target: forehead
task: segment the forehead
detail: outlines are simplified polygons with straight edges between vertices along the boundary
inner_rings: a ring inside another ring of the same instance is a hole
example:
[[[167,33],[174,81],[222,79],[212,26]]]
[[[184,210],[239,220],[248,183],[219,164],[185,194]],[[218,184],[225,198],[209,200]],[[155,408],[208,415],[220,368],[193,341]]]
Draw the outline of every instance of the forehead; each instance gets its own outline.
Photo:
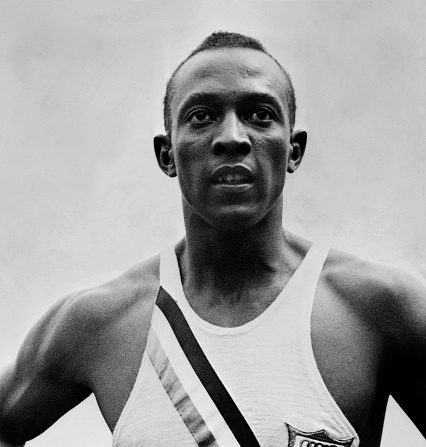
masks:
[[[269,56],[261,51],[243,48],[223,48],[202,51],[191,58],[177,72],[173,81],[173,92],[171,104],[172,115],[178,110],[186,98],[198,93],[205,93],[229,96],[250,93],[266,93],[275,97],[282,104],[283,109],[287,109],[285,92],[288,87],[287,78],[276,62]]]

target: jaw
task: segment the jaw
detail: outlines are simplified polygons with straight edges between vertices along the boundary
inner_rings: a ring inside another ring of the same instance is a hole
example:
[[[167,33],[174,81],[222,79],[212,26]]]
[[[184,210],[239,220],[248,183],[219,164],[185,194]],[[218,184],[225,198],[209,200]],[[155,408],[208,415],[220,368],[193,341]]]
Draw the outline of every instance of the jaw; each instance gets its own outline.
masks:
[[[185,225],[187,234],[192,233],[203,233],[204,235],[218,233],[233,233],[236,238],[239,233],[244,234],[252,230],[256,232],[258,227],[271,226],[282,227],[282,193],[270,208],[259,207],[252,203],[240,204],[233,203],[220,205],[210,210],[198,210],[194,207],[182,196],[183,209]]]

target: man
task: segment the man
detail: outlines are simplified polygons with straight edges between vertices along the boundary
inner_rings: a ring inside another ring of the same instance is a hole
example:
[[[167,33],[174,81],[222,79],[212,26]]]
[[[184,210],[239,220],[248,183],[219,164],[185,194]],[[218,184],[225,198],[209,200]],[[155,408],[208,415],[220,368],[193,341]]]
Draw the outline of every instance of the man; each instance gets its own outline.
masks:
[[[39,434],[93,392],[113,436],[114,446],[211,446],[379,446],[387,399],[391,393],[425,436],[426,432],[426,305],[424,288],[414,279],[398,271],[313,244],[282,229],[282,199],[286,174],[294,172],[303,160],[307,133],[294,129],[296,107],[290,77],[257,40],[234,33],[216,33],[208,37],[176,70],[168,84],[165,99],[165,134],[153,138],[159,167],[170,177],[179,177],[186,230],[185,238],[170,250],[138,265],[110,283],[65,297],[40,320],[26,339],[14,365],[6,372],[1,383],[0,428],[1,445],[20,445]]]

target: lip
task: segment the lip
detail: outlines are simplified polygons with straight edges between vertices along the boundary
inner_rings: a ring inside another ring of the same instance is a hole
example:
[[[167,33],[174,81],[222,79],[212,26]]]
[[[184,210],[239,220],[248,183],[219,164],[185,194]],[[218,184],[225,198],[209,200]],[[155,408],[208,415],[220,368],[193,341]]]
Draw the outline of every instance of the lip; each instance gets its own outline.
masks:
[[[239,164],[237,165],[225,165],[221,166],[214,170],[211,177],[211,181],[215,186],[226,189],[245,189],[251,186],[254,182],[254,175],[250,168],[244,165]],[[220,181],[221,178],[228,175],[238,176],[236,175],[245,177],[243,181],[236,183],[229,183]]]

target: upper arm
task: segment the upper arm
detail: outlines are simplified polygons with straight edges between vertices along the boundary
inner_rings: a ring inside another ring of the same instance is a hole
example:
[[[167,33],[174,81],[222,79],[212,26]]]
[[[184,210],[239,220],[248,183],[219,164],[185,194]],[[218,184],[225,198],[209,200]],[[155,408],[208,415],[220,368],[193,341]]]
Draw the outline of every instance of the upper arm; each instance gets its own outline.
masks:
[[[389,332],[392,346],[390,361],[390,390],[392,395],[401,407],[415,424],[425,437],[426,435],[426,289],[420,282],[408,275],[403,274],[399,276],[390,301],[390,306],[395,308],[395,318]]]
[[[79,310],[75,305],[76,295],[66,298],[54,306],[40,320],[30,332],[23,344],[15,362],[3,374],[0,380],[0,437],[7,441],[20,444],[38,435],[51,425],[66,412],[83,400],[90,394],[90,390],[79,380],[78,352],[84,338],[85,332]]]
[[[115,345],[110,338],[115,336],[120,339],[129,332],[128,315],[134,315],[134,307],[142,304],[143,310],[136,315],[146,315],[145,327],[148,327],[153,304],[152,298],[158,289],[158,256],[137,265],[116,279],[98,287],[69,295],[57,303],[43,316],[26,337],[15,362],[0,378],[0,447],[3,440],[18,444],[39,435],[65,413],[86,398],[96,387],[99,372],[105,364],[105,357],[111,360],[111,350],[106,352],[106,347]],[[138,327],[143,325],[140,319],[136,323]]]

